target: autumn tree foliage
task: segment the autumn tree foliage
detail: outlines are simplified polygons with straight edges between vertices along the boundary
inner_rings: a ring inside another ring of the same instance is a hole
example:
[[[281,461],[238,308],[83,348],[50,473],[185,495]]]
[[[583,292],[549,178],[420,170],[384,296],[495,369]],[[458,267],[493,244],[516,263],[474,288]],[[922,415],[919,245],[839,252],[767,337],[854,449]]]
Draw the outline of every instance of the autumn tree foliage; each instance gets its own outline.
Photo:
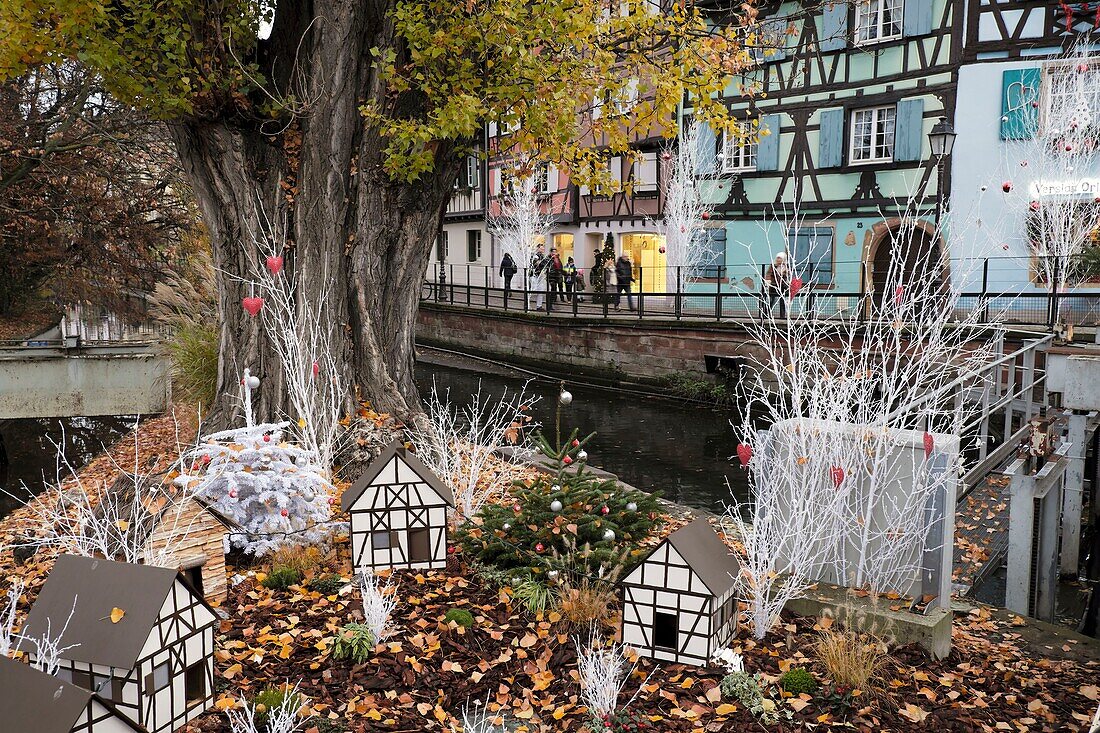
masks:
[[[400,418],[420,412],[413,372],[414,321],[423,273],[455,176],[487,123],[509,131],[507,148],[532,160],[556,160],[573,178],[599,177],[608,156],[629,154],[640,129],[651,135],[674,132],[675,110],[686,93],[698,98],[696,114],[723,128],[729,112],[711,96],[752,60],[740,42],[755,11],[751,2],[736,7],[716,26],[694,4],[592,0],[378,0],[371,2],[277,0],[266,3],[236,0],[208,5],[185,1],[24,0],[0,6],[0,24],[9,34],[0,51],[0,77],[78,58],[96,72],[114,95],[170,123],[171,134],[202,211],[219,273],[220,394],[227,395],[244,366],[260,371],[277,360],[259,322],[241,310],[250,273],[260,270],[246,244],[261,227],[262,213],[289,222],[285,266],[301,271],[302,297],[308,302],[329,275],[333,292],[321,317],[340,325],[338,363],[353,394]],[[282,411],[285,395],[265,379],[257,402],[261,416]],[[233,406],[225,396],[214,419]]]
[[[151,290],[157,274],[174,260],[184,239],[198,222],[164,127],[110,97],[95,76],[74,62],[42,64],[0,80],[0,273],[0,313],[16,312],[44,288],[62,300],[91,300],[123,312],[124,296]]]

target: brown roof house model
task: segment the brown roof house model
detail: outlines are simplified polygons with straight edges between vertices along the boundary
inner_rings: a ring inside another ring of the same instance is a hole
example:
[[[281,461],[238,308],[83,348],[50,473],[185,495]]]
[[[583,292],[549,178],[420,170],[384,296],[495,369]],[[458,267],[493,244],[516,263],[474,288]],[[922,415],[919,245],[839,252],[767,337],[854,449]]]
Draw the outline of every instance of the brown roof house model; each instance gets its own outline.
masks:
[[[455,505],[453,493],[432,471],[398,441],[391,444],[342,495],[341,510],[349,513],[353,568],[357,572],[388,568],[442,569],[447,565],[447,509]]]
[[[160,475],[137,475],[122,473],[105,494],[109,499],[102,498],[95,511],[99,515],[108,514],[108,524],[117,534],[116,543],[130,545],[134,540],[124,535],[136,533],[147,546],[146,554],[154,554],[168,547],[175,563],[196,589],[203,593],[209,603],[222,603],[228,595],[225,562],[229,534],[241,531],[239,524],[213,509],[210,504],[197,495],[183,497],[181,489],[163,481]],[[140,501],[134,498],[140,490]]]
[[[209,708],[213,700],[214,633],[219,620],[212,609],[182,573],[171,569],[61,554],[30,611],[23,632],[29,636],[56,635],[62,628],[61,647],[73,646],[63,652],[57,678],[98,694],[121,714],[150,733],[171,733]]]
[[[98,695],[40,671],[27,664],[0,655],[0,731],[7,733],[143,733],[145,729],[129,720],[115,709],[112,703]]]
[[[657,546],[644,561],[621,580],[623,606],[621,637],[624,644],[634,647],[642,656],[678,663],[705,665],[720,648],[727,646],[737,631],[737,595],[735,591],[735,579],[740,572],[741,565],[705,519],[697,519],[670,535]]]

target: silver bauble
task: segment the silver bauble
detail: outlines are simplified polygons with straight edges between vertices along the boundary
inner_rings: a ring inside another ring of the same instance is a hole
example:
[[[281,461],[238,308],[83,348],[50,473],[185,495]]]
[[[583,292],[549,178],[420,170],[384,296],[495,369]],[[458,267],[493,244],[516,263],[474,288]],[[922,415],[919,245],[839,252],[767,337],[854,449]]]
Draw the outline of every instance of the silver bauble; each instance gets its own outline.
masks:
[[[260,379],[254,375],[250,375],[247,379],[247,385],[250,390],[256,390],[260,385]]]
[[[582,450],[578,452],[577,456],[578,460],[584,461],[587,460],[588,456],[587,452],[583,450]]]
[[[561,486],[556,484],[552,486],[552,491],[556,492],[561,491]]]
[[[551,511],[556,513],[562,511],[563,507],[562,501],[557,500],[551,501],[550,507]]]
[[[637,511],[637,504],[634,502],[629,502],[626,506],[626,510],[630,512],[633,512]]]
[[[550,570],[547,574],[548,578],[552,580],[556,580],[559,576],[559,571],[555,570]]]
[[[511,526],[510,523],[504,523],[502,526],[502,530],[506,531],[510,530]]]
[[[607,529],[603,534],[603,540],[607,541],[611,541],[615,540],[616,536],[615,532],[611,529]]]
[[[564,389],[559,396],[559,400],[560,404],[565,405],[569,405],[572,401],[573,398],[570,392]]]

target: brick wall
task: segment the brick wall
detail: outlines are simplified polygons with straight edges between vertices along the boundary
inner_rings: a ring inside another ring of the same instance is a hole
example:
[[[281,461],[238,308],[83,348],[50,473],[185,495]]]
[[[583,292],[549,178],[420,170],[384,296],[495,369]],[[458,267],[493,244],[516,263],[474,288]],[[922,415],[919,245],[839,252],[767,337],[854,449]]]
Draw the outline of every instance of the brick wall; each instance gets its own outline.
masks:
[[[606,379],[625,379],[646,382],[670,372],[705,373],[704,355],[744,356],[749,348],[744,330],[736,324],[716,324],[708,326],[671,321],[645,321],[551,318],[530,314],[502,315],[474,309],[422,303],[420,307],[417,336],[418,343],[489,357],[495,357],[513,364],[539,367],[554,373],[576,372]]]

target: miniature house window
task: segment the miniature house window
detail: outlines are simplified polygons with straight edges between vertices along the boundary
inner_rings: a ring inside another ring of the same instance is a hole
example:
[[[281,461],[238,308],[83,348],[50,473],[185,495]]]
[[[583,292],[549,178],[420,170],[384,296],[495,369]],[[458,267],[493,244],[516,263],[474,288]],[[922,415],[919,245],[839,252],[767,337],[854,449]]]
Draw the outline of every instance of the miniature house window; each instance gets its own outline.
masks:
[[[656,611],[654,614],[653,633],[653,643],[655,647],[669,649],[678,649],[678,618],[676,614]]]
[[[91,690],[92,688],[92,678],[90,673],[85,671],[72,670],[69,677],[73,684],[84,689]]]
[[[90,689],[101,697],[116,702],[121,702],[123,697],[123,691],[124,681],[119,678],[111,676],[92,673],[91,676],[91,685]]]
[[[188,706],[199,703],[206,698],[206,666],[204,660],[192,665],[185,670],[184,679],[184,688],[185,696]]]
[[[427,562],[431,560],[430,539],[428,528],[410,529],[408,534],[409,556],[409,562]]]
[[[866,0],[856,5],[856,43],[862,43],[882,41],[900,37],[902,33],[903,9],[903,0]]]
[[[851,142],[851,161],[856,163],[892,161],[894,153],[896,107],[892,105],[858,110],[853,111]]]
[[[149,692],[154,692],[169,686],[171,677],[170,672],[170,666],[168,661],[156,666],[151,674],[146,678],[146,685]]]
[[[375,531],[371,533],[372,548],[376,550],[383,549],[389,549],[398,546],[397,532],[389,530],[384,530],[380,531]]]
[[[194,588],[197,593],[203,593],[202,564],[201,562],[197,564],[186,568],[182,571],[187,580]]]
[[[72,670],[68,668],[58,668],[54,675],[54,676],[63,681],[75,684]]]

